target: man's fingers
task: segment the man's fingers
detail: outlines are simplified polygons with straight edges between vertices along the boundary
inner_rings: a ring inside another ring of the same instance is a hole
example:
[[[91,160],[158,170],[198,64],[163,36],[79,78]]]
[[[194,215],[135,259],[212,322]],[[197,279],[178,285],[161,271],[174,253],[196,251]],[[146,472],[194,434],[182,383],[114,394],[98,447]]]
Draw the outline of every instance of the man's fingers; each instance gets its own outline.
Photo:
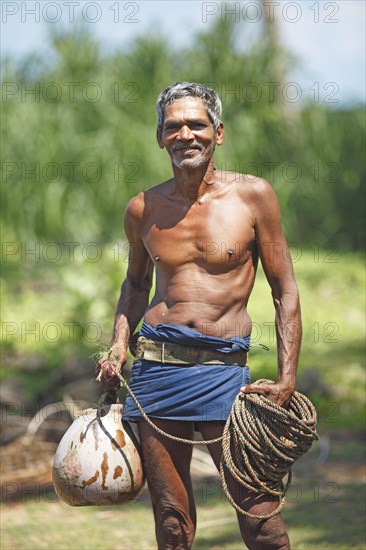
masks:
[[[249,385],[241,387],[240,390],[241,392],[245,394],[250,393],[255,393],[265,395],[267,394],[266,387],[268,386],[263,385],[249,384]]]
[[[265,384],[249,384],[251,385],[244,386],[240,389],[241,393],[246,394],[258,394],[262,395],[272,402],[277,404],[281,406],[286,406],[292,396],[288,397],[281,394],[275,384],[271,385]]]
[[[118,391],[121,385],[121,382],[119,376],[121,374],[123,367],[127,360],[127,351],[122,350],[116,353],[116,348],[114,348],[115,353],[110,357],[105,358],[101,358],[97,363],[95,371],[96,375],[96,379],[101,383],[103,388],[107,391]]]
[[[117,365],[107,360],[104,360],[99,363],[96,368],[97,379],[107,382],[113,380],[115,384],[119,380],[117,375],[122,371],[122,365]]]

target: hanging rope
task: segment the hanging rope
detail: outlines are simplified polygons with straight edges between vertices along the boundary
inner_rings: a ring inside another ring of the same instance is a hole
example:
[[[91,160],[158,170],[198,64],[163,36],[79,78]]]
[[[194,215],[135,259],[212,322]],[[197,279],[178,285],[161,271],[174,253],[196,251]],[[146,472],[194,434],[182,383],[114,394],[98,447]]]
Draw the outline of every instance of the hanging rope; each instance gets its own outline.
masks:
[[[270,401],[260,394],[239,394],[235,400],[221,437],[209,440],[198,441],[181,438],[170,434],[161,429],[147,416],[127,382],[120,373],[116,373],[121,385],[126,388],[145,421],[158,433],[177,442],[194,445],[208,445],[222,441],[223,454],[220,463],[220,475],[225,495],[232,506],[241,514],[258,519],[267,519],[279,513],[284,505],[285,495],[290,485],[292,476],[291,469],[294,462],[310,449],[312,442],[319,439],[316,430],[317,417],[315,407],[307,397],[298,392],[294,392],[286,409]],[[241,508],[234,500],[229,491],[225,476],[225,469],[241,485],[258,494],[268,494],[279,498],[279,505],[275,510],[265,515],[252,514]],[[274,384],[273,380],[256,380],[256,384]],[[286,486],[284,486],[282,479],[288,474]],[[102,376],[99,372],[98,380]]]
[[[290,485],[292,476],[291,469],[294,462],[309,450],[313,442],[319,438],[316,432],[316,425],[317,417],[315,407],[307,397],[300,393],[295,391],[286,408],[279,406],[258,394],[239,394],[234,403],[229,417],[224,428],[222,441],[223,453],[220,465],[221,480],[226,497],[235,509],[245,515],[259,519],[267,519],[279,513],[283,506],[285,495]],[[279,497],[279,506],[273,511],[266,515],[258,515],[250,514],[236,504],[229,492],[225,477],[225,467],[238,483],[259,494],[267,494]],[[258,380],[255,384],[275,384],[270,380]],[[286,487],[282,480],[288,474]]]

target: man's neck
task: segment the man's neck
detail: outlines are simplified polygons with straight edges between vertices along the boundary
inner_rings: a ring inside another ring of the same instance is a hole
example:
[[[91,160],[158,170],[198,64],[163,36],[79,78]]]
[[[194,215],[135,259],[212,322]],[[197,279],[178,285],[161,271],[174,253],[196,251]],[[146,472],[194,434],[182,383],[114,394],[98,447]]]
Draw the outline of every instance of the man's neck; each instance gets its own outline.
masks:
[[[191,202],[195,202],[200,197],[209,192],[215,183],[215,170],[212,158],[211,158],[208,164],[203,165],[197,168],[179,168],[172,164],[176,191]]]

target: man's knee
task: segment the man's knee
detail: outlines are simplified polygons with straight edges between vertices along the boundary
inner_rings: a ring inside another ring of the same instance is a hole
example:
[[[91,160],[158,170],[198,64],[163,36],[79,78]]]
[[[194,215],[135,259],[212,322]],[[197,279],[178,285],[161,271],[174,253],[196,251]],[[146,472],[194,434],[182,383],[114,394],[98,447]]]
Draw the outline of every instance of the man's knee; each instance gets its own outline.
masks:
[[[247,545],[250,550],[289,550],[290,546],[289,539],[283,522],[280,516],[275,517],[268,520],[250,520],[246,525],[244,538]]]
[[[194,522],[188,513],[184,513],[174,506],[168,505],[163,505],[155,507],[154,512],[159,549],[164,547],[164,550],[172,550],[189,549],[193,542],[195,531],[195,526]]]
[[[259,531],[254,537],[254,543],[253,550],[289,550],[290,548],[289,539],[287,534],[285,531],[281,532],[263,532]]]

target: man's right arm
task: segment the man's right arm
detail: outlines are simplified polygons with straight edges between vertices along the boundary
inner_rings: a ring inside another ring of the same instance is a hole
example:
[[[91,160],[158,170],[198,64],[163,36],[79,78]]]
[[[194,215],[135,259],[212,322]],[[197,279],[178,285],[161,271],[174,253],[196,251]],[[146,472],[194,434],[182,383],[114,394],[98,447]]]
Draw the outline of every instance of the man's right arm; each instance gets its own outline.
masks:
[[[122,365],[127,359],[127,351],[129,340],[143,316],[148,305],[150,289],[152,285],[153,263],[143,243],[141,236],[141,229],[143,220],[144,202],[144,194],[141,193],[130,201],[126,209],[124,221],[125,232],[129,245],[129,252],[128,267],[126,277],[122,285],[115,315],[113,333],[110,350],[110,355]],[[105,378],[110,378],[112,372],[107,372]],[[108,369],[108,365],[102,365]]]

